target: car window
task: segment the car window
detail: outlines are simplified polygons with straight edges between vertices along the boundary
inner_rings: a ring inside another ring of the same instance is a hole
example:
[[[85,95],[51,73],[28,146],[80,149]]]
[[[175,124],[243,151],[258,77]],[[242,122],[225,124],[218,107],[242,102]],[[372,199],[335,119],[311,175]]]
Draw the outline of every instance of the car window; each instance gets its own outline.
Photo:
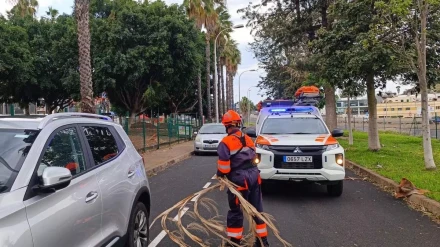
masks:
[[[0,194],[10,191],[10,190],[21,167],[34,141],[38,134],[38,131],[34,130],[22,130],[6,129],[2,129],[0,132]]]
[[[43,157],[40,163],[38,170],[38,175],[41,176],[44,168],[49,167],[64,167],[70,170],[73,176],[80,174],[86,170],[86,165],[82,148],[77,130],[75,127],[70,127],[59,131],[52,137],[46,149]]]
[[[226,131],[224,126],[222,125],[203,125],[200,130],[200,134],[226,134]]]
[[[91,150],[95,164],[95,165],[99,165],[109,160],[118,155],[119,151],[118,148],[117,143],[112,133],[109,128],[105,127],[97,126],[84,126],[83,129]]]
[[[326,129],[325,125],[321,119],[317,118],[302,118],[297,117],[293,118],[268,118],[264,123],[260,134],[328,134],[328,130]]]

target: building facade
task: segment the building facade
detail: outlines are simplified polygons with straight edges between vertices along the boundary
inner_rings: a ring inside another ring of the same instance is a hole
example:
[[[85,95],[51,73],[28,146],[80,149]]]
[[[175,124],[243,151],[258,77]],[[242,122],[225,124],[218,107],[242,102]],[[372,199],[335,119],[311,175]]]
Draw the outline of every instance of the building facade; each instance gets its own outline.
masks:
[[[379,96],[376,96],[377,104],[377,110],[378,118],[397,117],[402,117],[406,118],[419,117],[421,116],[421,98],[419,94],[416,98],[416,95],[400,95],[396,96],[383,98]],[[350,99],[351,112],[353,116],[365,116],[368,112],[368,105],[367,96]],[[429,94],[428,99],[429,111],[430,117],[434,117],[435,115],[440,116],[440,94]],[[348,102],[347,98],[342,98],[337,101],[337,114],[342,115],[347,113]]]

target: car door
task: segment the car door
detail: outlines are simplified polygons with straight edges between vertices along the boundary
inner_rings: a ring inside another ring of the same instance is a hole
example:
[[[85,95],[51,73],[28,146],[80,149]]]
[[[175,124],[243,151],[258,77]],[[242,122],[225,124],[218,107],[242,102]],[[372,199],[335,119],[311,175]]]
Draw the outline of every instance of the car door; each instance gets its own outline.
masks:
[[[103,208],[102,227],[103,236],[108,242],[115,238],[124,236],[128,226],[129,219],[133,204],[134,198],[140,186],[140,181],[138,172],[141,170],[140,164],[135,163],[131,157],[129,151],[113,126],[103,125],[80,125],[85,136],[89,149],[94,160],[93,164],[97,173],[98,182],[102,193]]]
[[[32,193],[24,202],[33,239],[34,247],[50,247],[61,246],[65,247],[84,246],[96,246],[102,241],[101,224],[102,202],[96,175],[96,171],[88,169],[90,163],[84,151],[85,141],[79,137],[80,129],[75,125],[69,125],[55,130],[49,138],[43,151],[38,161],[37,168],[34,175],[37,179],[32,179],[30,186],[33,186],[32,181],[37,181],[42,172],[46,166],[54,166],[65,167],[71,170],[73,177],[70,184],[65,188],[51,193],[41,194]]]

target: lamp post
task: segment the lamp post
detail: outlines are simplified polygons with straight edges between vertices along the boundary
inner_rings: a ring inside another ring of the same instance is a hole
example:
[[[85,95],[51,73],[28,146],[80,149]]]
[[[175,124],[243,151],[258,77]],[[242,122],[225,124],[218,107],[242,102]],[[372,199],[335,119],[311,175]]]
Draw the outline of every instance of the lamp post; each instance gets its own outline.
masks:
[[[248,106],[248,120],[247,118],[248,122],[248,126],[249,128],[250,118],[250,101],[251,103],[250,98],[250,94],[251,88],[256,87],[258,86],[252,86],[250,87],[249,87],[247,92]]]
[[[245,26],[243,24],[239,24],[232,27],[233,28],[229,27],[224,29],[219,32],[215,39],[214,46],[214,91],[215,107],[215,111],[216,121],[218,124],[219,120],[219,116],[218,103],[219,99],[218,98],[218,94],[217,90],[218,90],[217,71],[217,59],[216,55],[217,47],[217,40],[221,33],[227,30],[242,28]]]
[[[238,89],[239,93],[239,98],[238,100],[240,101],[238,101],[240,105],[241,97],[241,85],[240,87],[241,76],[243,73],[253,71],[257,71],[256,69],[252,69],[250,70],[246,70],[240,73],[239,78],[239,91]]]

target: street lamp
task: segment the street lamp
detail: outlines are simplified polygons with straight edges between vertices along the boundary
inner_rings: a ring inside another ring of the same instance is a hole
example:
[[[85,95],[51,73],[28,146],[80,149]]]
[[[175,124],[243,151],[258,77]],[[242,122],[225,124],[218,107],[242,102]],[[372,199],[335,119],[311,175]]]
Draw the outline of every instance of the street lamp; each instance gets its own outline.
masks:
[[[241,101],[241,97],[240,99],[241,95],[241,89],[240,85],[241,75],[246,72],[254,71],[258,71],[255,69],[250,69],[252,70],[247,70],[242,72],[241,74],[240,72],[239,79],[239,91],[238,89],[239,93],[239,103]]]
[[[216,37],[214,47],[214,87],[215,107],[215,111],[216,121],[218,124],[219,120],[219,116],[218,103],[219,99],[218,98],[218,94],[217,90],[218,90],[217,71],[217,60],[216,56],[217,44],[217,40],[221,33],[227,30],[242,28],[245,26],[242,24],[237,24],[239,25],[234,25],[232,28],[230,27],[224,29],[220,31]]]
[[[250,94],[251,88],[256,87],[258,86],[252,86],[250,87],[249,87],[247,92],[248,106],[248,120],[247,118],[248,122],[248,126],[249,128],[250,120]]]

